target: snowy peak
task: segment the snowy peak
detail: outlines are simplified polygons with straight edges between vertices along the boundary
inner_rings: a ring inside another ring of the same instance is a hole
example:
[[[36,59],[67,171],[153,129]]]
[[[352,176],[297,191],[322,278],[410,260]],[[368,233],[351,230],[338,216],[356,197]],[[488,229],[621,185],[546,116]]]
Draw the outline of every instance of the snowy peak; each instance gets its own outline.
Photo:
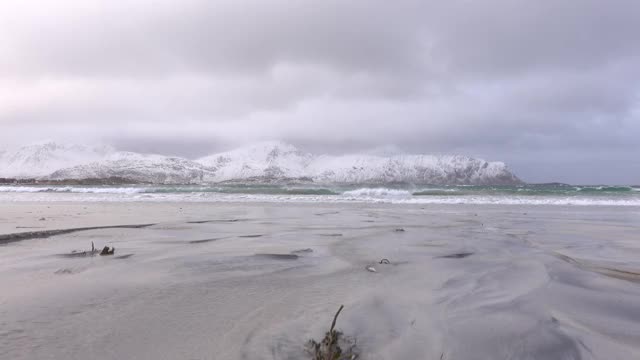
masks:
[[[226,152],[210,155],[197,160],[199,163],[215,165],[220,162],[227,162],[227,159],[236,159],[260,163],[270,163],[277,162],[284,158],[291,157],[303,157],[310,156],[310,154],[306,154],[300,151],[294,146],[286,143],[274,141],[262,142],[249,147],[245,147]]]
[[[292,145],[281,142],[263,142],[255,145],[226,152],[215,154],[196,160],[200,164],[215,171],[214,181],[222,181],[262,177],[271,179],[278,178],[296,178],[305,176],[305,169],[313,158],[311,154],[302,152]]]

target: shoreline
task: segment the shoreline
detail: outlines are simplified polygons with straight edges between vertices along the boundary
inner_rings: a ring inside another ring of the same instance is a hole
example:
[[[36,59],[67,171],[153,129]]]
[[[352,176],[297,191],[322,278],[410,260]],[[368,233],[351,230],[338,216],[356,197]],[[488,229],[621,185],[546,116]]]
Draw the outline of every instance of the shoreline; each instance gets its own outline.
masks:
[[[617,207],[636,208],[640,207],[640,196],[632,198],[591,198],[569,197],[538,197],[476,196],[416,196],[404,197],[400,196],[376,197],[349,196],[339,195],[282,195],[248,194],[199,193],[185,194],[139,193],[126,191],[122,193],[102,193],[40,192],[22,193],[0,192],[0,203],[15,204],[24,203],[138,203],[211,204],[215,203],[228,204],[292,204],[307,204],[326,205],[335,204],[343,206],[350,204],[384,204],[406,206],[528,206],[608,207]]]

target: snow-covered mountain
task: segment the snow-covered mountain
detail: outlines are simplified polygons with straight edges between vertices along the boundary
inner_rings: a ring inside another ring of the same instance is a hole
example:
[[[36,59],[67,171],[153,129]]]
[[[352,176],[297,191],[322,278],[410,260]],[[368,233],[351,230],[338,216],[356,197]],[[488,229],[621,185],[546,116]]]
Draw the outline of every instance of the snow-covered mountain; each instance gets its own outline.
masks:
[[[36,177],[55,180],[120,177],[134,181],[167,184],[213,183],[227,181],[253,181],[266,182],[299,180],[324,183],[377,184],[400,182],[419,184],[513,184],[521,181],[510,172],[503,162],[489,162],[464,156],[402,155],[375,155],[361,154],[336,156],[326,155],[318,156],[300,151],[292,145],[280,142],[265,142],[231,151],[211,155],[195,160],[167,156],[120,152],[108,147],[92,147],[77,145],[62,145],[50,142],[25,147],[0,154],[0,177]]]

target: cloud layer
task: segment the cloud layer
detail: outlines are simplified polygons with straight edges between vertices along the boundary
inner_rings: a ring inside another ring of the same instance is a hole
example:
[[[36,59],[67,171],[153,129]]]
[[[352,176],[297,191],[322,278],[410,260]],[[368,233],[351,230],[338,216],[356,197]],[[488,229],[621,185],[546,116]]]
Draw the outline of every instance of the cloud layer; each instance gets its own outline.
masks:
[[[228,0],[136,1],[62,0],[52,4],[27,0],[0,4],[0,126],[0,142],[8,146],[48,138],[71,141],[112,143],[123,149],[194,155],[261,140],[281,139],[314,151],[343,152],[393,145],[412,152],[461,153],[507,161],[524,180],[543,181],[640,183],[640,65],[640,3],[634,0],[567,0],[562,2],[522,0],[457,1],[371,0],[336,1]]]

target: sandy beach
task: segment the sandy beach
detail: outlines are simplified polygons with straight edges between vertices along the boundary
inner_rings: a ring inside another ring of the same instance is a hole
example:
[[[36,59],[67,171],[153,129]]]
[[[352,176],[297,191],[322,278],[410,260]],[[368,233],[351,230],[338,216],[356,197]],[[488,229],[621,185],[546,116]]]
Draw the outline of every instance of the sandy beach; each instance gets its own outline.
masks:
[[[355,339],[364,359],[640,359],[640,209],[627,207],[347,204],[76,202],[9,202],[0,204],[0,359],[305,359],[304,343],[323,336],[340,304],[346,305],[336,327]],[[92,241],[96,247],[115,246],[112,257],[78,253],[90,250]]]

